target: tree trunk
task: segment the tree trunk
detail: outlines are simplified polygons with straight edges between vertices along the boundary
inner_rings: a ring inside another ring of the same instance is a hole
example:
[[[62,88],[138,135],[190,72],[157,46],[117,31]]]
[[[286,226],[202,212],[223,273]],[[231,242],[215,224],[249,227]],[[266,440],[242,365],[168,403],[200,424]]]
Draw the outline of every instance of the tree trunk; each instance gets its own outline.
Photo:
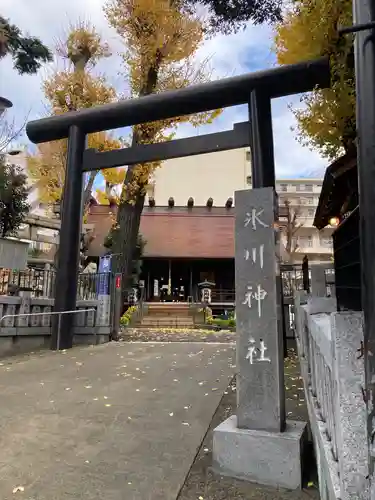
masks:
[[[133,180],[133,174],[135,166],[128,166],[128,168],[123,185],[123,191],[118,209],[117,218],[118,231],[115,232],[112,248],[114,256],[112,269],[113,273],[122,273],[122,296],[123,304],[127,299],[127,293],[131,280],[133,262],[133,258],[136,247],[140,224],[141,216],[144,207],[145,195],[142,188],[145,186],[139,186],[139,191],[133,196],[134,200],[130,200],[124,190]],[[161,51],[157,49],[154,62],[149,66],[145,80],[141,86],[139,96],[144,96],[152,94],[155,90],[157,83],[160,66],[162,59]],[[139,129],[133,127],[132,147],[142,143],[152,143],[154,138],[141,133]],[[129,201],[134,201],[135,203],[129,203]]]
[[[131,204],[125,201],[119,205],[117,218],[117,222],[119,226],[119,230],[115,232],[113,244],[113,272],[122,274],[122,300],[124,303],[127,299],[127,291],[131,284],[131,280],[133,261],[133,255],[136,247],[140,224],[141,216],[143,209],[145,198],[145,194],[138,194],[136,198],[135,204]]]
[[[83,197],[83,206],[84,208],[83,213],[85,213],[85,211],[89,203],[91,197],[93,185],[96,177],[97,173],[96,171],[91,171],[90,174],[87,185],[86,186]]]

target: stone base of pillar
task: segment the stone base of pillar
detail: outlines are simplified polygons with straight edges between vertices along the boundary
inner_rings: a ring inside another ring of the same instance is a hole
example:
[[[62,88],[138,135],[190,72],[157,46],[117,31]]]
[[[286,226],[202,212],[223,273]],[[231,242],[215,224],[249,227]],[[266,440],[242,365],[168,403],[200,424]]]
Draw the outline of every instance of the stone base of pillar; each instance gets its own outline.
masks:
[[[305,422],[287,420],[285,432],[279,433],[241,429],[237,428],[237,416],[231,416],[213,431],[213,471],[218,474],[269,486],[291,489],[298,489],[302,487],[302,457],[307,425]]]

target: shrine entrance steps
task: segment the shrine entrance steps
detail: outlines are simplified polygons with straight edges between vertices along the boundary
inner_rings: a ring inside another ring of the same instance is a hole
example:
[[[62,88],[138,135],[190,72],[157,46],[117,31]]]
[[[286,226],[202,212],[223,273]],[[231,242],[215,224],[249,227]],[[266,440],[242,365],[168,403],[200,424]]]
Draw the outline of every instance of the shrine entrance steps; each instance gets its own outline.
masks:
[[[163,302],[159,303],[147,303],[146,311],[139,326],[142,328],[182,328],[193,329],[195,325],[193,314],[188,303],[176,302],[177,303]]]

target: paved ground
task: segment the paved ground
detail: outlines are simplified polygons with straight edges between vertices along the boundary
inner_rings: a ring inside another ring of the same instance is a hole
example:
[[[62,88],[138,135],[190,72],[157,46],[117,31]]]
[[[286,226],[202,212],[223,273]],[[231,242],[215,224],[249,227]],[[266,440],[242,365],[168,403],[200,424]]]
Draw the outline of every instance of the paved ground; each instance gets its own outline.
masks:
[[[225,477],[221,477],[211,472],[212,454],[212,433],[213,429],[236,411],[236,391],[235,379],[234,378],[225,392],[207,433],[177,500],[219,500],[223,499],[236,500],[319,500],[318,484],[315,461],[312,448],[312,443],[307,444],[304,460],[304,487],[302,491],[295,491],[279,490]],[[146,342],[154,340],[188,342],[192,340],[204,342],[234,342],[236,333],[226,331],[214,332],[206,330],[163,329],[154,330],[126,329],[124,338],[131,342],[141,339]],[[288,419],[308,421],[308,416],[302,380],[300,374],[299,361],[296,354],[294,341],[288,341],[288,357],[285,361],[285,384],[286,410]]]
[[[213,335],[209,332],[171,331],[126,331],[130,343],[118,342],[96,347],[76,348],[65,353],[42,352],[0,361],[0,388],[2,395],[0,410],[0,500],[19,498],[30,500],[76,500],[80,499],[123,500],[221,500],[304,500],[319,498],[313,462],[307,463],[304,490],[294,492],[277,490],[214,475],[211,471],[212,430],[236,410],[236,398],[234,355],[233,334],[225,333]],[[286,386],[286,406],[289,418],[307,420],[307,413],[297,357],[291,348],[285,364]],[[200,343],[186,343],[198,339]]]
[[[150,343],[128,343],[120,342],[95,347],[76,348],[65,353],[46,352],[3,360],[0,365],[0,390],[2,395],[0,409],[0,500],[19,498],[30,500],[126,500],[175,500],[183,484],[224,392],[233,374],[234,346],[226,344]]]

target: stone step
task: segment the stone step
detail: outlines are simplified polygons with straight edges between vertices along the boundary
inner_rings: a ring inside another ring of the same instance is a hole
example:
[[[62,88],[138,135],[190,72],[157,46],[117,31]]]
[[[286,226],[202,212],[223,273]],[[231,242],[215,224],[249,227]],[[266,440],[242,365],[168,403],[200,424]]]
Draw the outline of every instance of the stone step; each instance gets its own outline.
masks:
[[[137,328],[142,329],[158,329],[167,328],[186,329],[193,330],[196,328],[194,324],[187,324],[181,323],[177,324],[173,322],[169,321],[170,322],[157,322],[156,320],[156,322],[148,324],[141,324],[136,326]]]
[[[146,316],[142,319],[142,323],[147,323],[161,321],[165,321],[181,323],[181,322],[186,323],[194,323],[193,318],[170,317],[154,317]]]
[[[151,317],[147,316],[142,319],[141,325],[142,327],[165,326],[177,327],[186,326],[193,327],[194,325],[192,318],[168,317]]]
[[[165,310],[184,311],[188,311],[190,307],[186,304],[174,303],[158,303],[156,304],[149,304],[148,307],[149,310],[158,310],[162,311]]]
[[[166,309],[148,309],[147,311],[147,315],[150,316],[167,317],[171,316],[176,317],[183,317],[185,318],[190,316],[191,312],[189,309],[184,310]]]
[[[188,314],[176,314],[176,313],[172,311],[173,312],[163,311],[165,312],[158,313],[150,312],[145,314],[144,316],[147,317],[151,317],[159,319],[162,318],[174,318],[176,317],[181,318],[186,320],[187,319],[192,318],[192,315]]]
[[[189,309],[189,305],[188,303],[176,302],[156,302],[154,303],[149,303],[147,304],[148,308],[153,309]]]

